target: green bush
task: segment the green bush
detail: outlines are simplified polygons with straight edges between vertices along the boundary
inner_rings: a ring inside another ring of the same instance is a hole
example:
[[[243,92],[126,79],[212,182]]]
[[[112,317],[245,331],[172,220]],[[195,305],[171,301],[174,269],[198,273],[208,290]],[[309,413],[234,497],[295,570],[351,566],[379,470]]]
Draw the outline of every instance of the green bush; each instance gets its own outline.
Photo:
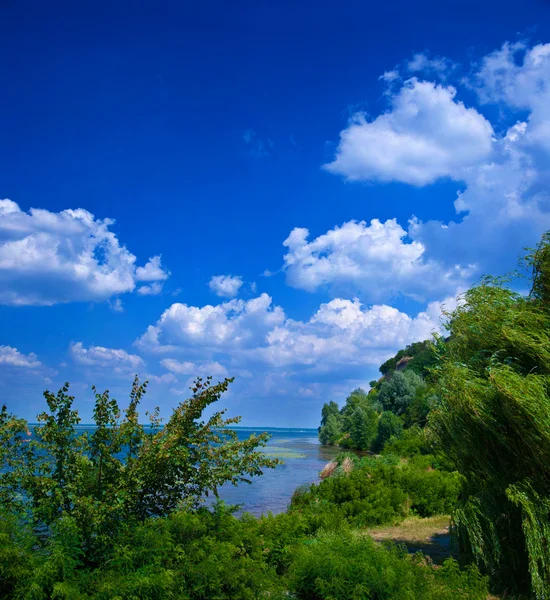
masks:
[[[448,514],[456,507],[462,481],[459,473],[436,470],[430,467],[420,466],[412,463],[404,466],[399,473],[399,484],[410,500],[410,508],[416,514],[422,517],[427,517],[440,514]]]
[[[424,430],[417,426],[414,426],[409,429],[404,429],[402,437],[389,439],[383,449],[383,453],[394,454],[403,457],[410,457],[418,455],[425,455],[430,454],[432,450],[426,434]]]
[[[290,586],[299,599],[314,600],[458,600],[484,600],[487,596],[487,582],[474,567],[461,573],[455,561],[449,559],[440,570],[433,569],[421,558],[408,557],[402,549],[378,546],[369,536],[360,536],[352,533],[342,534],[325,533],[303,543],[296,552],[290,571]]]
[[[384,381],[381,385],[376,399],[382,404],[384,410],[400,415],[404,413],[417,394],[421,393],[426,385],[422,377],[415,372],[410,370],[407,370],[394,373],[388,381]]]
[[[433,469],[431,456],[420,456],[405,462],[393,455],[384,455],[380,458],[366,457],[356,462],[356,466],[351,473],[336,474],[309,488],[293,498],[291,510],[299,510],[311,518],[320,518],[330,511],[336,521],[342,519],[355,526],[369,526],[385,524],[399,521],[411,511],[423,517],[449,513],[456,505],[461,486],[461,478],[457,473]]]

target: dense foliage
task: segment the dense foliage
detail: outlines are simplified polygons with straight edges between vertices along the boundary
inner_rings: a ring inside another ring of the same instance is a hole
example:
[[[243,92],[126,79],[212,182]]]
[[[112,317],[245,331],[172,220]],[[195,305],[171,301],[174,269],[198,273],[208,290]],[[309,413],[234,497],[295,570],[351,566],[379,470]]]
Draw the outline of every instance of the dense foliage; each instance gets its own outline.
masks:
[[[436,363],[436,357],[433,352],[428,341],[416,342],[397,352],[395,356],[389,359],[380,366],[379,370],[385,376],[391,375],[399,367],[403,368],[404,366],[422,376],[424,376],[428,369]]]
[[[430,415],[430,425],[440,448],[466,480],[460,507],[455,513],[464,556],[476,559],[503,587],[532,592],[539,599],[547,598],[550,587],[550,247],[550,235],[546,234],[538,248],[528,256],[527,262],[533,269],[531,294],[525,298],[505,287],[505,281],[488,278],[465,294],[463,303],[449,317],[450,340],[439,348],[441,359],[438,368],[438,389],[441,400]]]
[[[393,438],[397,439],[403,436],[404,430],[416,425],[425,426],[430,408],[437,400],[433,387],[425,381],[429,373],[428,368],[433,366],[436,356],[431,346],[426,341],[407,347],[407,351],[414,353],[413,358],[401,351],[392,359],[385,364],[386,375],[377,382],[371,382],[371,389],[368,393],[359,388],[353,391],[348,397],[342,410],[333,400],[323,405],[319,439],[324,445],[336,445],[346,449],[381,452],[386,442]]]
[[[227,481],[236,484],[262,472],[263,468],[275,466],[278,461],[266,457],[258,448],[266,444],[267,435],[253,436],[240,442],[235,432],[227,427],[239,420],[223,418],[224,411],[216,412],[206,421],[201,420],[204,409],[219,399],[232,380],[211,385],[209,380],[196,380],[191,398],[178,405],[164,427],[160,427],[158,411],[152,414],[151,427],[145,427],[138,422],[138,406],[147,388],[136,379],[123,418],[117,402],[107,392],[95,394],[94,420],[96,427],[91,434],[78,432],[79,415],[73,408],[74,398],[68,394],[68,384],[56,394],[44,392],[48,410],[38,416],[39,425],[33,429],[33,440],[26,439],[28,424],[8,414],[5,405],[0,412],[0,497],[4,510],[30,523],[45,533],[70,529],[78,539],[83,562],[93,566],[101,561],[113,535],[130,522],[142,522],[149,517],[165,515],[183,506],[196,507],[204,496],[217,493],[218,487]],[[51,536],[44,535],[43,546],[51,543]]]
[[[222,503],[211,509],[177,511],[166,517],[150,519],[126,527],[113,537],[104,561],[95,569],[83,568],[77,536],[69,523],[52,534],[48,547],[41,553],[32,548],[36,541],[31,532],[12,527],[9,521],[0,520],[0,569],[3,597],[33,599],[133,600],[137,599],[254,600],[260,598],[318,600],[406,599],[413,600],[462,598],[481,599],[486,597],[486,582],[475,569],[460,570],[451,558],[439,569],[435,569],[421,557],[409,557],[403,550],[375,545],[368,536],[359,535],[336,517],[326,519],[321,530],[318,522],[298,512],[256,519],[248,515],[237,518]]]
[[[293,497],[291,511],[305,511],[309,518],[315,518],[322,521],[329,514],[338,517],[355,526],[369,526],[399,522],[406,516],[414,514],[424,517],[448,513],[456,507],[461,485],[461,478],[457,473],[434,468],[433,457],[418,455],[406,461],[394,454],[386,454],[379,458],[366,457],[362,459],[346,455],[338,461],[352,461],[347,473],[344,469],[336,469],[333,475],[324,479],[321,483],[299,490]]]
[[[32,442],[28,440],[27,424],[2,410],[0,424],[0,597],[29,600],[63,599],[126,600],[175,598],[199,600],[226,599],[299,599],[303,600],[485,598],[488,585],[475,569],[459,570],[452,558],[437,570],[424,558],[408,556],[404,550],[377,545],[355,527],[371,523],[394,522],[410,511],[425,515],[448,511],[460,485],[456,474],[433,471],[433,457],[418,454],[405,461],[394,455],[359,460],[343,453],[333,477],[296,494],[290,512],[257,519],[249,515],[234,516],[235,509],[218,502],[211,510],[199,505],[201,498],[227,480],[237,484],[275,464],[259,451],[267,437],[258,435],[241,442],[226,426],[236,422],[217,413],[204,422],[201,412],[224,392],[230,380],[214,386],[198,380],[191,398],[178,406],[163,428],[156,412],[152,416],[152,427],[145,428],[137,422],[137,406],[145,390],[136,380],[124,418],[120,418],[118,404],[106,394],[96,394],[95,417],[97,427],[90,435],[77,432],[78,416],[66,386],[56,395],[45,393],[49,411],[42,414]],[[356,404],[346,417],[353,424],[364,397],[356,393]],[[335,415],[328,413],[326,423]]]

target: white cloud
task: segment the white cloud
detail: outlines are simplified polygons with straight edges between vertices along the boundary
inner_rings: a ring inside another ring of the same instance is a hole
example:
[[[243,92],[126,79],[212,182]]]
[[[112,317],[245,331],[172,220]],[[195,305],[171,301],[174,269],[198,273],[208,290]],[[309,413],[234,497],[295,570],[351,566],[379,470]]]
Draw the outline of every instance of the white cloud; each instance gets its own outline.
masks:
[[[152,381],[158,384],[171,384],[176,382],[177,378],[171,373],[166,373],[159,376],[152,374],[146,374],[144,377],[145,380]]]
[[[388,84],[391,84],[399,80],[400,80],[400,75],[398,70],[394,69],[383,73],[379,78],[381,80]]]
[[[262,414],[272,423],[282,423],[280,411],[291,414],[296,423],[317,423],[319,406],[329,398],[341,400],[356,386],[368,386],[368,382],[378,376],[378,368],[381,363],[411,342],[429,338],[433,331],[441,330],[441,302],[433,302],[413,317],[389,305],[366,306],[356,299],[337,298],[321,305],[307,320],[290,319],[265,294],[251,301],[255,307],[256,318],[251,319],[249,303],[233,301],[222,304],[217,307],[174,305],[167,309],[160,318],[136,343],[143,351],[171,353],[160,361],[160,365],[182,381],[171,388],[170,393],[180,396],[188,395],[194,377],[211,375],[219,379],[236,376],[233,392],[226,400],[232,412],[247,416],[258,411],[257,404],[262,403]],[[217,335],[217,328],[223,325],[223,335]],[[454,300],[445,302],[452,308]]]
[[[19,352],[16,348],[9,346],[0,346],[0,365],[22,368],[31,370],[42,369],[44,365],[39,361],[37,356],[33,352],[26,355]]]
[[[144,366],[144,362],[141,357],[134,354],[130,354],[121,349],[106,348],[101,346],[92,346],[85,348],[82,342],[77,342],[70,345],[70,353],[74,361],[79,364],[92,367],[105,368],[112,369],[114,373],[128,372],[140,369]]]
[[[168,279],[170,272],[164,269],[161,264],[161,255],[150,258],[144,267],[137,267],[135,278],[138,281],[160,281]]]
[[[458,217],[449,221],[423,221],[411,216],[404,240],[413,247],[424,249],[420,257],[405,264],[412,279],[403,278],[398,269],[395,288],[418,297],[433,297],[436,292],[444,294],[455,284],[463,285],[484,272],[503,273],[514,269],[523,247],[535,245],[543,232],[550,228],[550,44],[540,44],[530,48],[523,44],[505,44],[502,48],[482,58],[468,84],[478,92],[481,103],[498,103],[500,113],[494,129],[502,132],[494,135],[492,125],[473,108],[467,109],[458,99],[454,88],[411,79],[395,92],[390,87],[391,110],[369,122],[360,114],[343,133],[335,161],[326,168],[354,180],[367,179],[404,182],[416,185],[432,183],[443,175],[464,183],[453,200]],[[290,284],[307,289],[328,283],[336,294],[345,279],[360,296],[368,298],[373,284],[368,270],[373,258],[358,251],[361,241],[335,242],[321,236],[309,244],[298,239],[300,258],[288,253],[295,263],[286,268]],[[423,55],[413,59],[410,69],[425,69],[427,57]],[[381,269],[382,291],[392,279]],[[333,268],[338,260],[349,269],[339,273]],[[400,146],[393,151],[386,137]],[[413,274],[422,273],[415,288]],[[360,273],[355,278],[350,265]],[[443,279],[443,288],[433,286]],[[404,250],[398,243],[394,248]]]
[[[368,122],[364,113],[357,113],[350,120],[348,127],[341,132],[339,144],[334,161],[323,167],[330,172],[341,175],[352,181],[367,180],[398,181],[415,185],[425,185],[444,177],[461,180],[468,169],[491,156],[493,131],[491,124],[473,108],[468,108],[461,102],[455,100],[456,89],[451,86],[446,87],[412,77],[405,82],[397,94],[391,96],[391,110]]]
[[[207,361],[198,364],[190,361],[184,361],[182,362],[175,359],[168,358],[161,360],[161,365],[168,370],[174,373],[179,374],[189,375],[193,377],[198,376],[227,377],[228,373],[227,369],[217,361]]]
[[[342,370],[347,372],[365,369],[368,365],[377,366],[397,350],[414,341],[430,338],[433,332],[441,329],[441,302],[430,303],[426,310],[412,317],[390,306],[380,305],[365,307],[357,300],[338,298],[322,305],[307,322],[288,320],[281,326],[275,328],[267,335],[267,345],[255,351],[274,367],[306,367],[313,374],[330,373],[334,375]],[[452,306],[454,300],[448,299],[445,303]]]
[[[284,242],[287,252],[284,258],[287,283],[293,287],[313,291],[327,284],[337,293],[341,291],[353,294],[358,293],[372,301],[378,301],[395,295],[399,293],[423,300],[427,297],[441,296],[453,292],[471,279],[474,265],[463,266],[455,265],[445,268],[435,261],[425,259],[425,246],[420,242],[407,240],[407,232],[393,219],[382,223],[374,218],[368,226],[365,222],[349,221],[308,242],[309,230],[296,227]]]
[[[138,294],[143,295],[159,295],[162,291],[162,284],[158,282],[155,282],[150,285],[146,286],[140,286],[137,290]]]
[[[209,284],[210,289],[218,296],[232,298],[237,295],[243,283],[242,277],[229,275],[219,275],[211,277]]]
[[[478,91],[481,101],[485,103],[503,103],[507,108],[526,109],[530,112],[522,141],[524,145],[538,146],[550,152],[550,44],[540,44],[530,48],[521,43],[506,43],[498,50],[483,58],[474,79],[474,86]]]
[[[150,350],[169,351],[174,347],[184,346],[210,348],[214,349],[253,346],[274,326],[284,321],[284,312],[280,307],[272,305],[272,299],[266,294],[262,294],[258,297],[247,301],[233,300],[215,306],[209,305],[197,307],[179,303],[172,304],[162,315],[156,325],[149,326],[148,330],[137,342],[139,347]]]
[[[194,362],[188,361],[182,362],[175,359],[167,358],[161,360],[161,365],[168,370],[179,374],[183,374],[187,375],[192,374],[196,367]]]
[[[110,219],[96,219],[93,214],[83,209],[65,210],[57,213],[34,208],[27,213],[22,211],[14,201],[0,199],[0,303],[12,305],[47,305],[75,301],[104,301],[116,295],[133,291],[138,278],[143,276],[165,278],[169,275],[161,269],[159,256],[151,259],[145,267],[135,267],[136,257],[123,246],[109,227],[115,222]]]
[[[409,73],[421,73],[426,76],[431,75],[445,80],[449,74],[458,66],[448,59],[443,57],[430,57],[429,53],[424,52],[414,54],[412,59],[406,62],[406,67]]]
[[[120,313],[124,312],[124,308],[122,302],[120,298],[116,298],[113,300],[108,302],[111,309],[115,312],[119,312]]]
[[[358,300],[337,298],[320,306],[310,319],[302,321],[287,318],[279,307],[274,307],[269,314],[278,313],[279,319],[267,319],[265,310],[262,319],[249,320],[241,316],[232,319],[227,335],[222,338],[212,337],[212,328],[201,326],[193,329],[193,336],[180,333],[189,329],[189,314],[199,315],[207,308],[210,315],[212,307],[188,307],[185,313],[169,308],[153,328],[156,336],[149,336],[151,328],[137,343],[143,348],[152,351],[161,349],[186,358],[165,358],[160,361],[162,367],[178,375],[224,377],[234,375],[245,380],[249,394],[260,393],[259,388],[277,381],[278,393],[296,381],[321,384],[356,380],[367,372],[376,373],[378,365],[408,343],[429,338],[433,332],[441,329],[441,302],[431,302],[424,311],[412,317],[390,306],[384,305],[365,306]],[[264,308],[271,305],[271,299],[259,297]],[[447,304],[453,306],[453,301],[448,299]],[[170,344],[162,346],[163,341]]]

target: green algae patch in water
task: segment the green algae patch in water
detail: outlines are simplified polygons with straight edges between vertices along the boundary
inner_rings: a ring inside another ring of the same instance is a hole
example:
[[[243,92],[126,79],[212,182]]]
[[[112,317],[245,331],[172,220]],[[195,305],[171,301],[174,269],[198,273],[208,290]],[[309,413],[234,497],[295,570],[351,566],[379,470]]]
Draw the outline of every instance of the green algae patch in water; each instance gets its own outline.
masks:
[[[306,455],[297,451],[282,447],[272,446],[268,446],[261,451],[266,455],[271,458],[290,459],[302,459],[306,457]]]

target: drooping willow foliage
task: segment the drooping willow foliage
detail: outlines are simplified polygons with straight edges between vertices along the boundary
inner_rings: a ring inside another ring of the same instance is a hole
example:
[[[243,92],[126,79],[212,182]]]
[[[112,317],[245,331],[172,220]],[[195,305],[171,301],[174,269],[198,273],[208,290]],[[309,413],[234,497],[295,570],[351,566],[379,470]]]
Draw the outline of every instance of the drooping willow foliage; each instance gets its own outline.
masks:
[[[544,236],[538,248],[527,257],[526,263],[532,267],[531,293],[526,298],[507,289],[504,280],[488,278],[465,294],[464,303],[448,315],[450,338],[438,344],[441,357],[438,368],[440,404],[430,414],[430,427],[436,442],[466,479],[460,505],[454,516],[464,557],[475,559],[505,588],[533,594],[539,600],[550,598],[550,233]]]

